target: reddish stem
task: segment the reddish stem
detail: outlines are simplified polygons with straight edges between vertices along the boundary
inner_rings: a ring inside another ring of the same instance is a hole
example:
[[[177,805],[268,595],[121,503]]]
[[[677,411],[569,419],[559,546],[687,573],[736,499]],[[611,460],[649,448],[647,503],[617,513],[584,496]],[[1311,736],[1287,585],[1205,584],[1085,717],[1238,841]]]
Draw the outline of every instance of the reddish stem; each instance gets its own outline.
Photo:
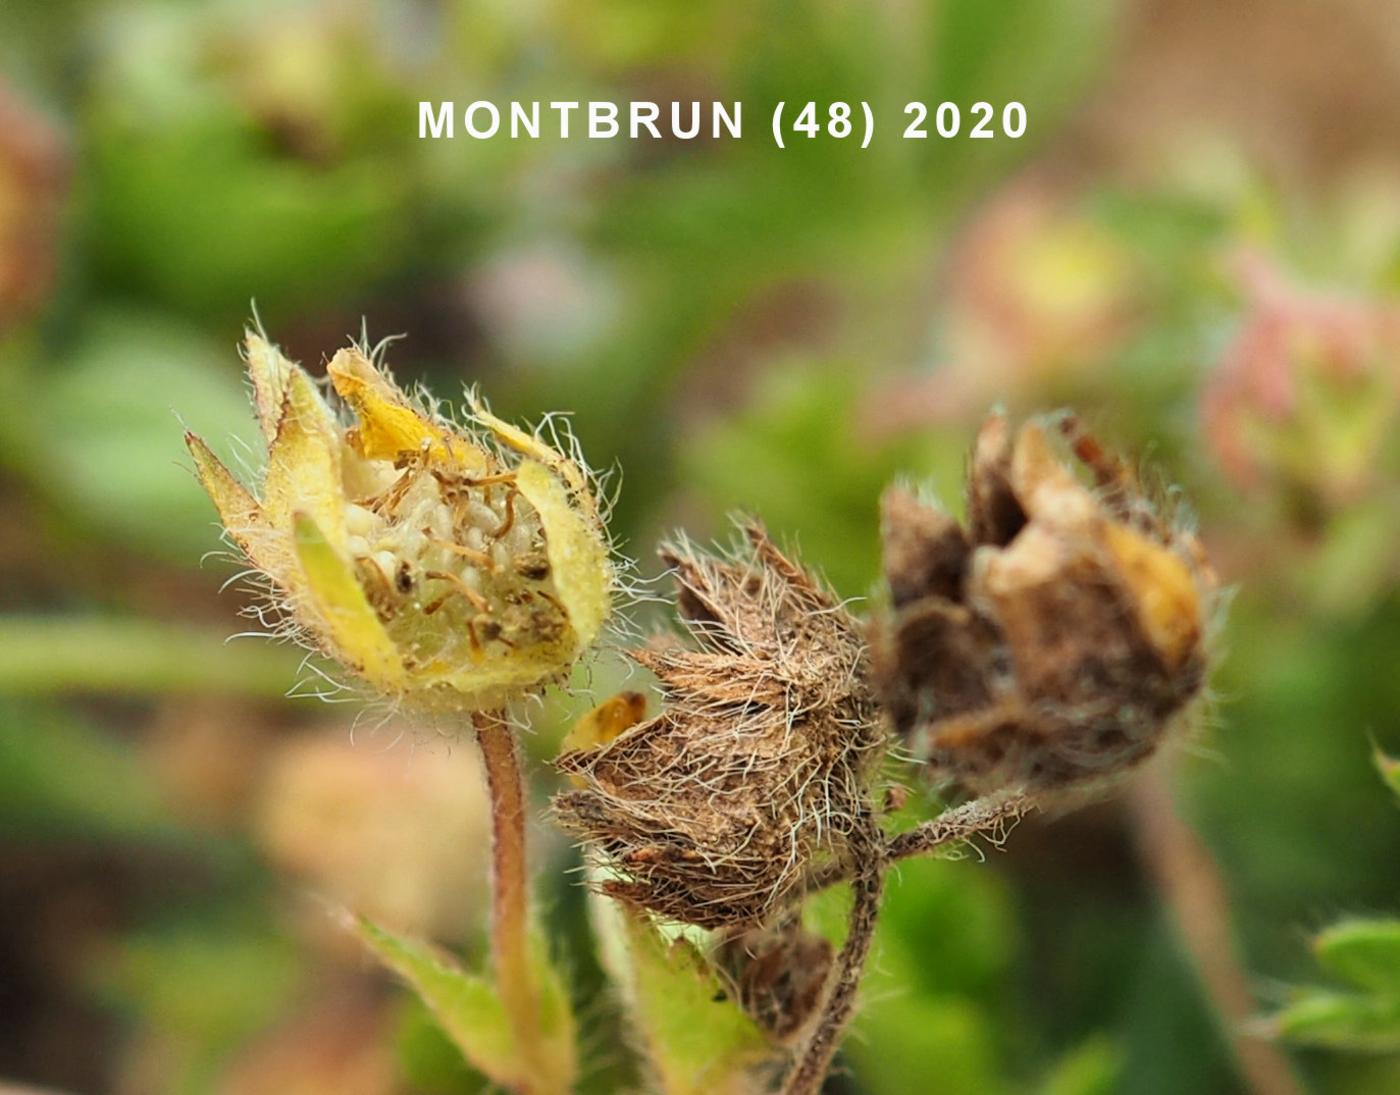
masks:
[[[498,990],[513,1031],[520,1060],[527,1062],[533,1058],[532,1046],[536,1040],[538,1015],[529,954],[525,798],[514,737],[500,712],[475,714],[474,723],[487,775],[493,830],[491,934],[492,957]],[[518,1095],[528,1095],[529,1085],[522,1083]]]

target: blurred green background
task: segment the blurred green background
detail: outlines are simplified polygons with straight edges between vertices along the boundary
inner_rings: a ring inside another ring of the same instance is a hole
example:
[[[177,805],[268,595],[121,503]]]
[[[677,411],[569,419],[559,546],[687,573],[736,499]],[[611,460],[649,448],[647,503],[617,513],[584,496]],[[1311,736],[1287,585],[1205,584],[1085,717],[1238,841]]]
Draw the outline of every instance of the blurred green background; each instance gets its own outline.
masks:
[[[399,376],[449,395],[478,382],[507,417],[568,409],[591,462],[623,473],[615,531],[647,573],[660,534],[725,535],[728,510],[753,510],[852,597],[876,588],[878,491],[895,476],[928,482],[955,503],[965,450],[986,409],[1076,406],[1099,431],[1181,486],[1234,601],[1220,631],[1215,700],[1165,761],[1086,810],[1026,820],[1000,853],[904,866],[893,886],[860,1021],[828,1090],[854,1094],[1400,1092],[1400,1059],[1287,1048],[1248,1036],[1251,1022],[1315,979],[1308,937],[1342,912],[1400,912],[1400,814],[1370,764],[1372,742],[1400,752],[1400,11],[1392,1],[1280,0],[1265,9],[1200,0],[827,0],[823,3],[379,0],[6,0],[0,7],[0,1008],[0,1079],[68,1092],[449,1093],[482,1089],[420,1011],[327,922],[318,894],[480,955],[486,833],[473,750],[434,729],[356,720],[354,708],[285,698],[298,657],[252,638],[224,645],[242,605],[208,505],[184,463],[182,421],[232,455],[254,437],[235,346],[253,304],[273,339],[314,369],[350,335],[408,335],[390,354]],[[743,99],[743,141],[417,141],[418,100]],[[590,945],[572,848],[540,824],[537,873],[586,1024],[590,1092],[625,1090],[637,1076]],[[896,140],[903,102],[1024,102],[1030,123],[1022,140]],[[773,148],[764,121],[775,101],[872,100],[886,124],[869,151],[826,138]],[[540,804],[553,784],[544,763],[581,700],[559,699],[535,713],[531,748]],[[605,658],[593,684],[603,691],[620,671]]]

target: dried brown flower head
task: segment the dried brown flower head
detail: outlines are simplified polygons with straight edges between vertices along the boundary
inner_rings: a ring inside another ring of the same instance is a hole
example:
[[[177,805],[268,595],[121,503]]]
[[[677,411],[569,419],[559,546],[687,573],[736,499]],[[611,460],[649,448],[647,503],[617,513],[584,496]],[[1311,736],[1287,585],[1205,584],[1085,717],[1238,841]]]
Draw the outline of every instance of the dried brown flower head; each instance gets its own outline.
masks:
[[[1066,416],[1057,423],[1071,454],[1058,453],[1043,422],[1029,422],[1013,437],[1005,418],[993,415],[979,432],[969,475],[967,527],[901,489],[890,489],[883,501],[884,566],[891,596],[891,612],[875,626],[872,641],[876,686],[894,726],[922,761],[976,790],[1057,788],[1121,771],[1151,754],[1176,716],[1203,690],[1207,665],[1205,639],[1215,580],[1194,535],[1171,526],[1139,489],[1131,472]]]
[[[866,656],[861,627],[827,589],[777,550],[762,528],[750,524],[745,548],[730,560],[708,556],[681,542],[662,551],[679,584],[678,611],[699,650],[671,641],[632,651],[631,657],[658,676],[665,701],[662,713],[595,749],[568,751],[556,762],[563,771],[582,777],[585,788],[558,795],[554,807],[563,826],[595,843],[616,873],[603,889],[675,919],[708,927],[757,925],[799,888],[813,861],[843,856],[884,744],[867,683]]]

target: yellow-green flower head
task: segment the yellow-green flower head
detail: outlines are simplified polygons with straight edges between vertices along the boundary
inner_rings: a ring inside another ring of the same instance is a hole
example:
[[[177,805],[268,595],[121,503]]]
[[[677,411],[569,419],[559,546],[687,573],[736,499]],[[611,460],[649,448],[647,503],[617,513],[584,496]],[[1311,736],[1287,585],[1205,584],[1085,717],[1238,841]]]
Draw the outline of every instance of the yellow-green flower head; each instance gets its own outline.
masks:
[[[197,436],[186,436],[201,481],[233,542],[272,583],[293,634],[342,664],[378,692],[422,704],[465,710],[491,709],[563,675],[598,635],[609,613],[613,575],[604,528],[589,477],[581,465],[531,434],[499,420],[474,401],[471,431],[459,428],[404,392],[359,348],[338,351],[327,368],[338,408],[327,402],[311,377],[258,334],[248,333],[245,346],[256,413],[267,442],[267,463],[257,495],[240,483]]]

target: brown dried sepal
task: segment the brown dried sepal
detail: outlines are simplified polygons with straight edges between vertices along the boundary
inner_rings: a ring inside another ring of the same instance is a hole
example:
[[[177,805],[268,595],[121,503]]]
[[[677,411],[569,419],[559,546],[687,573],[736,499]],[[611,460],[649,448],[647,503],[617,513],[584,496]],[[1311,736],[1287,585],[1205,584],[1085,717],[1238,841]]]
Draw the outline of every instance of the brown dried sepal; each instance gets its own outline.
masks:
[[[797,915],[788,915],[773,926],[745,932],[723,941],[713,954],[718,969],[732,985],[741,1006],[776,1043],[787,1043],[806,1027],[820,1005],[834,957],[833,945],[824,937],[803,929]]]
[[[1202,691],[1207,663],[1203,637],[1215,580],[1195,538],[1165,521],[1139,488],[1131,472],[1067,416],[1058,423],[1074,458],[1087,470],[1092,487],[1057,453],[1041,422],[1026,423],[1013,439],[1004,418],[993,415],[979,433],[969,474],[967,531],[938,509],[896,487],[883,499],[883,542],[892,611],[872,629],[876,688],[896,730],[928,765],[980,792],[1016,786],[1033,790],[1061,787],[1123,770],[1153,753],[1174,718]]]
[[[757,925],[798,891],[814,861],[845,857],[848,836],[882,752],[883,739],[867,684],[866,654],[860,625],[818,582],[778,551],[761,527],[745,527],[746,546],[734,559],[711,558],[682,543],[662,551],[678,582],[677,610],[699,650],[671,641],[631,651],[630,656],[657,676],[664,697],[662,713],[595,749],[567,752],[556,763],[562,771],[582,778],[585,789],[561,793],[553,803],[562,826],[594,843],[618,874],[602,888],[676,920],[709,927]]]

